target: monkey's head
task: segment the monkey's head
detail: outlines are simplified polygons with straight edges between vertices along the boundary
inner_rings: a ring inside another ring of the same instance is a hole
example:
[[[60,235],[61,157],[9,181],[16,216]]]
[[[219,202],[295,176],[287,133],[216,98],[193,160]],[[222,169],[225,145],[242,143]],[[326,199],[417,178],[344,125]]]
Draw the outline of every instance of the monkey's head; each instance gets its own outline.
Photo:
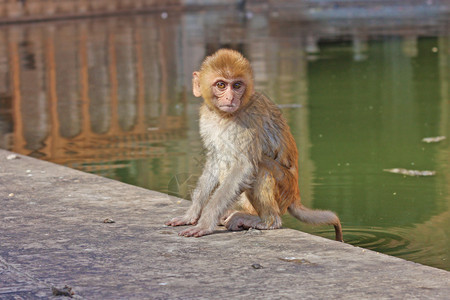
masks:
[[[219,113],[225,115],[231,115],[247,104],[253,92],[253,73],[249,61],[243,55],[236,51],[228,49],[221,49],[205,59],[201,66],[200,71],[193,72],[193,94],[197,97],[203,97],[207,105]]]

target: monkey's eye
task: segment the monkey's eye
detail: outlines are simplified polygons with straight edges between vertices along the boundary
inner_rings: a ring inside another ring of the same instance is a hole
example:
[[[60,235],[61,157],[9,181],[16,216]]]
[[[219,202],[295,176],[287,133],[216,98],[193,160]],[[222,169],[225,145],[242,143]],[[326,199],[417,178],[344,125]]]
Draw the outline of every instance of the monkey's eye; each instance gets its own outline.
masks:
[[[220,81],[216,83],[216,86],[220,89],[224,89],[226,86],[226,84],[222,81]]]
[[[237,82],[233,84],[233,88],[236,89],[240,89],[242,87],[242,83],[241,82]]]

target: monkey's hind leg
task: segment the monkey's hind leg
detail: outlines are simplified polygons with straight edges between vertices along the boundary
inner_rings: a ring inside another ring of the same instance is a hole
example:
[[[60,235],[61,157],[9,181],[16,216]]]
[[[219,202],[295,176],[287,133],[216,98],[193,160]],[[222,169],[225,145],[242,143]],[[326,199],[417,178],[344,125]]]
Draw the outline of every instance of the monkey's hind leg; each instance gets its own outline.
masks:
[[[229,216],[225,223],[228,230],[242,230],[252,228],[263,230],[274,229],[281,228],[282,222],[277,201],[275,199],[276,195],[275,190],[275,181],[271,173],[263,168],[260,168],[256,181],[253,188],[245,193],[246,198],[248,205],[239,211],[236,212]]]
[[[220,218],[219,225],[224,226],[226,226],[226,223],[229,218],[234,214],[238,212],[244,212],[251,215],[257,215],[257,213],[256,212],[244,193],[242,193],[238,198],[232,209],[230,209]],[[234,229],[237,230],[243,230],[241,229]]]
[[[234,212],[233,214],[228,217],[225,221],[225,225],[228,230],[235,231],[244,230],[252,228],[256,228],[261,229],[257,227],[262,223],[260,218],[256,215],[252,215],[244,212]]]

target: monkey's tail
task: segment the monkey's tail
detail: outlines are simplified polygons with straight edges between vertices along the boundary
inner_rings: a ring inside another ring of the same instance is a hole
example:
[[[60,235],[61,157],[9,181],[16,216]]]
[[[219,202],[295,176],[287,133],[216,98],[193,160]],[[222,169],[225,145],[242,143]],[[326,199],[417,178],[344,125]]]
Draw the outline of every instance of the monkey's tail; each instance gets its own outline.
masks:
[[[326,224],[333,225],[335,229],[335,237],[336,241],[340,241],[343,242],[343,237],[341,224],[339,219],[335,213],[331,211],[323,210],[313,210],[308,208],[304,206],[299,202],[293,202],[288,208],[289,213],[301,221],[310,224],[317,225],[322,224]]]

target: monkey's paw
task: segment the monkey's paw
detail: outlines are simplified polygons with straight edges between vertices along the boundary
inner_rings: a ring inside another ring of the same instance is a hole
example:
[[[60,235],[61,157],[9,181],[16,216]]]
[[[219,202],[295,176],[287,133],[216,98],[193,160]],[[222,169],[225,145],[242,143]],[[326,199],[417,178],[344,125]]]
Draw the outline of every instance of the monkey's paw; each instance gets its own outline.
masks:
[[[235,231],[243,230],[251,228],[255,228],[257,224],[261,223],[261,219],[257,216],[248,214],[241,212],[236,212],[232,214],[225,220],[225,225],[228,230]]]
[[[225,225],[228,230],[235,231],[244,230],[248,229],[253,228],[261,230],[268,230],[281,228],[281,223],[282,225],[281,219],[277,216],[268,219],[266,222],[262,221],[260,217],[255,215],[251,215],[246,213],[240,212],[236,212],[228,217],[225,221]]]
[[[165,225],[170,226],[175,226],[192,225],[196,225],[198,220],[198,218],[191,218],[184,216],[180,216],[182,217],[176,217],[166,222]]]
[[[197,226],[184,230],[179,233],[180,236],[191,237],[199,237],[213,233],[213,230],[201,227],[197,225]]]

